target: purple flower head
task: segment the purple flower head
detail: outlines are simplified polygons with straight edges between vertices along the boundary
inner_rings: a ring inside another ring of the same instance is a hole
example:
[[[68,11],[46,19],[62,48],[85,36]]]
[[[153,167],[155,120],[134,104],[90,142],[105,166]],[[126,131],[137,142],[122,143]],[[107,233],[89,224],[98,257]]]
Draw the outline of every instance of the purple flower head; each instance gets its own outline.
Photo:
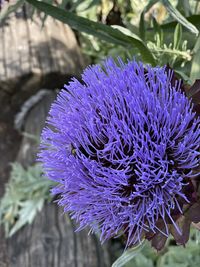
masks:
[[[65,211],[70,213],[72,218],[80,222],[80,229],[89,226],[93,232],[100,231],[102,241],[118,235],[125,235],[127,246],[134,245],[150,233],[158,233],[167,237],[169,233],[169,225],[173,225],[178,233],[182,233],[175,221],[183,211],[184,204],[191,203],[193,196],[189,189],[193,186],[191,182],[195,175],[193,170],[199,165],[200,130],[199,121],[192,109],[192,104],[180,89],[180,83],[171,84],[172,72],[166,72],[166,68],[145,66],[132,60],[126,64],[119,59],[117,64],[112,59],[108,59],[102,66],[96,65],[87,68],[82,75],[82,83],[75,79],[61,91],[52,106],[47,121],[47,125],[42,134],[42,142],[39,157],[43,164],[47,177],[59,184],[52,192],[60,195],[59,204],[63,206]]]

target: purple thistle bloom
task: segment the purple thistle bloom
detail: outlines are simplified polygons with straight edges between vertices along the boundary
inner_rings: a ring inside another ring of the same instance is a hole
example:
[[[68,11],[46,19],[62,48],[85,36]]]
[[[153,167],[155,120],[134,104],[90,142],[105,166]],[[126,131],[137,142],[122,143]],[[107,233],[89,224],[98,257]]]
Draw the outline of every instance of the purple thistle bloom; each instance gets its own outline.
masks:
[[[70,212],[72,218],[80,222],[80,229],[90,225],[92,232],[100,231],[102,242],[114,236],[125,234],[127,246],[133,245],[140,241],[146,234],[158,232],[165,236],[169,235],[169,224],[173,225],[180,235],[180,230],[176,223],[176,214],[182,214],[184,204],[190,203],[192,195],[188,193],[194,174],[193,170],[199,165],[200,130],[199,119],[195,117],[191,102],[180,89],[180,83],[176,82],[174,87],[171,82],[172,73],[166,72],[166,68],[145,66],[132,60],[125,65],[119,58],[117,65],[112,59],[108,59],[102,66],[98,65],[92,66],[86,69],[82,76],[83,84],[75,79],[61,91],[52,106],[47,121],[47,126],[43,131],[41,149],[39,157],[43,164],[47,177],[59,184],[52,192],[60,195],[59,204],[64,206],[64,212]],[[162,229],[158,227],[160,220],[163,224]]]

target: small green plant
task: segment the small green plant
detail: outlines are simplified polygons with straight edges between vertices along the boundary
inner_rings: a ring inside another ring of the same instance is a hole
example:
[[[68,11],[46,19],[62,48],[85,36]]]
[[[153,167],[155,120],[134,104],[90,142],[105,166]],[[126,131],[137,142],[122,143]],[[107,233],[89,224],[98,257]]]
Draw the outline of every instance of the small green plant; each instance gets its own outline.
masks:
[[[169,239],[164,249],[158,253],[157,253],[155,249],[152,249],[151,245],[147,242],[140,247],[139,246],[134,249],[130,249],[125,252],[111,267],[148,267],[183,267],[198,266],[200,259],[200,238],[199,233],[196,229],[192,228],[190,234],[190,238],[187,244],[184,249],[182,246],[178,246],[174,243],[172,238]],[[122,252],[120,250],[118,257]]]
[[[25,169],[21,164],[17,163],[13,163],[12,166],[11,176],[9,181],[6,186],[5,193],[3,197],[0,201],[0,223],[4,225],[6,236],[10,237],[20,229],[26,224],[31,224],[36,216],[37,212],[41,211],[44,204],[45,200],[50,200],[51,198],[49,191],[52,184],[50,181],[42,177],[42,169],[40,164],[36,164]]]

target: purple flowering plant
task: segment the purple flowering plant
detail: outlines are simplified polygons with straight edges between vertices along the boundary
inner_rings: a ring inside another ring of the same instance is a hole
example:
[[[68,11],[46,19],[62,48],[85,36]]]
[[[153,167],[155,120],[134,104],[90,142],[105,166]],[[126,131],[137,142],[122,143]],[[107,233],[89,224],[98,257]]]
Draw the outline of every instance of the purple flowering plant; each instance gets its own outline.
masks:
[[[158,250],[163,248],[168,237],[171,233],[178,244],[185,244],[189,237],[189,232],[191,223],[197,227],[200,220],[199,184],[200,146],[200,120],[198,114],[198,105],[195,101],[196,94],[192,93],[199,84],[199,80],[189,89],[180,81],[168,67],[152,67],[133,60],[124,64],[120,58],[116,64],[113,59],[108,59],[101,65],[94,65],[89,67],[84,71],[81,82],[75,78],[61,90],[51,108],[43,131],[39,159],[43,164],[45,175],[59,184],[51,191],[58,196],[58,204],[64,207],[64,211],[69,213],[80,225],[79,230],[89,225],[92,232],[100,232],[100,240],[104,241],[117,236],[123,236],[127,248],[136,245],[144,239],[150,240],[153,246]],[[189,91],[191,95],[191,100],[187,97]]]

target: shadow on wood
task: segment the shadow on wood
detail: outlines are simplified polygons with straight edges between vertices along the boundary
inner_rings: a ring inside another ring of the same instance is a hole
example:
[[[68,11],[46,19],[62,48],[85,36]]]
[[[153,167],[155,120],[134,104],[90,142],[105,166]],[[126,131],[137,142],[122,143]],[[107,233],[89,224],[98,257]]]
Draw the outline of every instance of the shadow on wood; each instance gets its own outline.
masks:
[[[80,52],[74,35],[70,28],[48,17],[44,27],[41,31],[41,21],[36,17],[32,23],[27,17],[27,8],[24,8],[18,16],[13,14],[0,29],[0,104],[1,108],[0,117],[0,152],[1,156],[0,167],[1,186],[0,187],[0,198],[3,194],[4,184],[8,180],[10,169],[10,163],[15,161],[19,162],[26,167],[34,163],[37,151],[38,144],[32,139],[23,135],[24,132],[39,136],[51,103],[55,97],[55,91],[52,89],[59,88],[70,77],[79,75],[84,65],[84,62]],[[110,266],[110,260],[107,245],[101,246],[95,235],[88,236],[88,229],[78,233],[74,232],[76,227],[67,215],[63,215],[61,210],[54,204],[46,204],[44,208],[37,216],[33,224],[26,226],[11,238],[6,241],[1,227],[0,231],[0,267],[105,267]],[[33,95],[38,94],[44,88],[48,88],[42,98],[29,107],[26,112],[22,117],[21,125],[17,131],[14,125],[14,120],[22,108],[25,102],[31,100]]]
[[[24,228],[10,239],[7,241],[8,257],[10,261],[10,267],[20,266],[21,267],[41,267],[45,266],[60,267],[95,267],[97,266],[102,267],[109,266],[109,256],[107,250],[107,246],[101,246],[95,235],[88,235],[88,229],[77,233],[74,232],[77,227],[70,219],[68,215],[64,215],[56,204],[46,204],[44,208],[36,218],[33,224]],[[46,90],[46,95],[36,104],[31,109],[27,114],[23,126],[24,132],[38,137],[44,125],[45,119],[51,103],[55,96],[55,93]],[[16,160],[21,163],[26,167],[35,162],[35,157],[37,152],[38,144],[34,139],[25,136],[22,141],[20,149]]]

